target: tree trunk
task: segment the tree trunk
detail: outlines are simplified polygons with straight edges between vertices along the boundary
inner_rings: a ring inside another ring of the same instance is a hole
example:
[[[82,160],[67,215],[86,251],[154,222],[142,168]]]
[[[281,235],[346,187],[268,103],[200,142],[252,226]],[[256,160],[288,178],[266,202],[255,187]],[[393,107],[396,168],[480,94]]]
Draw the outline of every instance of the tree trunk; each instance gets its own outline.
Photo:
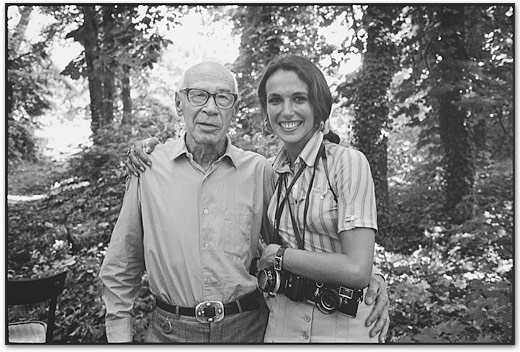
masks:
[[[10,42],[10,51],[14,53],[18,53],[19,49],[24,37],[26,29],[27,29],[33,8],[33,6],[19,6],[20,19],[16,26],[12,39]]]
[[[103,88],[102,92],[103,96],[102,113],[102,126],[105,127],[109,126],[112,122],[114,117],[114,106],[115,84],[115,74],[116,66],[113,54],[107,54],[113,52],[114,44],[113,30],[115,25],[115,20],[112,16],[114,10],[113,6],[106,5],[102,7],[102,13],[103,19],[101,27],[100,25],[102,53],[104,57],[102,69],[102,84]]]
[[[103,102],[102,107],[103,111],[102,116],[102,127],[106,127],[110,125],[113,120],[114,116],[114,106],[115,84],[115,77],[114,72],[111,68],[107,68],[104,73],[102,82],[103,86]]]
[[[432,72],[439,78],[438,82],[440,87],[444,87],[438,96],[438,106],[440,138],[444,154],[445,175],[446,209],[451,215],[454,221],[460,223],[470,218],[473,214],[473,207],[474,201],[473,197],[474,169],[470,134],[467,125],[468,114],[465,108],[460,105],[461,99],[464,92],[464,73],[467,62],[467,56],[464,45],[464,5],[459,5],[442,6],[440,14],[440,39],[437,53],[441,60]]]
[[[85,51],[85,58],[87,67],[89,91],[90,95],[91,127],[95,143],[97,132],[102,122],[102,84],[99,75],[99,70],[95,67],[94,62],[98,55],[98,42],[97,38],[98,28],[96,18],[96,13],[95,6],[82,6],[82,10],[84,15],[83,33],[82,38]]]
[[[252,134],[256,131],[262,131],[263,120],[259,119],[255,113],[259,106],[256,94],[256,85],[260,78],[260,76],[267,64],[275,57],[279,55],[283,44],[282,35],[275,25],[273,28],[273,20],[276,16],[276,7],[272,6],[246,6],[245,10],[240,47],[240,52],[238,57],[234,64],[234,68],[238,74],[237,81],[240,93],[240,111],[238,115],[240,123],[244,132],[248,134]],[[255,40],[251,40],[254,36]]]
[[[121,80],[122,85],[121,94],[122,101],[123,105],[123,111],[122,124],[133,124],[132,111],[132,104],[130,92],[131,92],[130,87],[130,69],[128,65],[123,65],[123,76]]]
[[[368,34],[366,51],[363,60],[363,65],[360,77],[356,80],[354,93],[355,119],[353,123],[354,140],[353,145],[365,154],[371,166],[375,187],[378,218],[379,236],[385,236],[389,231],[389,210],[387,170],[387,138],[389,118],[389,102],[387,93],[396,69],[396,47],[388,35],[391,31],[394,8],[386,6],[375,6],[369,5],[363,17],[363,25]]]

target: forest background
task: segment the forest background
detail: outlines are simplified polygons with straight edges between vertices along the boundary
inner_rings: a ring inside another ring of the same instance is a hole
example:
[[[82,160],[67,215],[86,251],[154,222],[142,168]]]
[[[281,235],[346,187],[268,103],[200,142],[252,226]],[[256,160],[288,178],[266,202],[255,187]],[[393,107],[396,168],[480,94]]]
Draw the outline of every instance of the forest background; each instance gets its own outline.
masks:
[[[6,4],[6,149],[7,185],[6,278],[37,277],[68,269],[66,287],[58,302],[55,339],[61,343],[105,343],[104,314],[97,277],[124,194],[125,152],[134,140],[155,136],[162,140],[179,137],[184,123],[175,113],[172,102],[175,84],[184,67],[208,57],[222,61],[237,75],[240,91],[239,110],[229,134],[236,145],[269,157],[275,154],[281,143],[264,129],[254,88],[264,67],[274,57],[283,53],[301,54],[312,60],[326,73],[335,101],[330,127],[341,136],[342,144],[362,150],[370,161],[376,188],[379,227],[375,261],[386,276],[389,291],[391,323],[387,343],[514,343],[513,268],[514,36],[514,4],[445,4],[423,5],[232,5],[77,5],[56,4],[45,6]],[[135,305],[135,340],[141,342],[153,303],[144,274],[142,290]],[[8,321],[41,318],[44,312],[40,305],[23,309],[6,309]]]

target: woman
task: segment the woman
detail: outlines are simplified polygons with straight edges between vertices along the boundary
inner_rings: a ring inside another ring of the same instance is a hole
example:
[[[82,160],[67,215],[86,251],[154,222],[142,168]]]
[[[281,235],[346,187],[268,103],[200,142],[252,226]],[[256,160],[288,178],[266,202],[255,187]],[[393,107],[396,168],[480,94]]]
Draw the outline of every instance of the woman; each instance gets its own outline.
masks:
[[[371,309],[363,300],[372,270],[375,235],[377,228],[374,190],[369,164],[361,152],[343,147],[328,141],[324,129],[332,108],[332,97],[323,73],[310,60],[294,55],[277,57],[268,65],[259,84],[258,93],[263,113],[274,133],[284,142],[284,146],[275,159],[273,166],[277,174],[277,187],[269,205],[269,218],[275,229],[274,239],[266,247],[258,263],[259,273],[259,286],[266,292],[279,292],[275,294],[266,294],[270,315],[264,342],[377,342],[377,336],[369,337],[370,327],[364,326]]]
[[[323,128],[330,114],[332,103],[332,97],[325,78],[321,71],[309,60],[295,55],[277,57],[268,65],[259,84],[258,93],[262,109],[274,133],[285,143],[272,164],[278,176],[277,187],[269,206],[269,218],[275,229],[275,243],[267,245],[259,262],[259,268],[274,268],[276,259],[281,265],[282,273],[290,272],[295,277],[303,277],[318,286],[322,283],[329,284],[336,293],[342,290],[352,293],[347,289],[364,289],[369,283],[372,268],[375,236],[377,228],[374,187],[368,162],[361,152],[331,143],[324,138]],[[295,294],[291,293],[268,297],[270,316],[264,342],[376,342],[377,338],[370,338],[364,322],[371,309],[363,302],[359,302],[356,317],[349,316],[339,310],[329,312],[326,308],[335,307],[334,296],[320,304],[320,299],[295,301],[287,297]],[[356,304],[349,299],[348,304]]]

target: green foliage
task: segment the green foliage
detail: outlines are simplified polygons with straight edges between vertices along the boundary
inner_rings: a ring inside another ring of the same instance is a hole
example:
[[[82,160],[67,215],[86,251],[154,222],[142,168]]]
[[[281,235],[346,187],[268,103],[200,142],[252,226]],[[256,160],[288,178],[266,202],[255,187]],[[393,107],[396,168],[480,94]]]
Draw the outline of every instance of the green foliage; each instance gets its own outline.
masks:
[[[391,341],[402,343],[410,342],[431,343],[512,343],[512,306],[513,254],[512,237],[514,232],[512,206],[513,174],[511,160],[486,163],[482,161],[476,176],[476,195],[475,216],[461,225],[453,225],[442,211],[441,170],[429,170],[420,153],[411,148],[409,143],[402,143],[406,136],[413,140],[415,133],[406,130],[398,138],[401,142],[398,154],[392,147],[390,153],[401,168],[392,172],[390,185],[394,225],[392,237],[382,243],[383,247],[377,249],[376,261],[388,278],[391,295]]]
[[[7,125],[7,158],[8,166],[12,167],[17,163],[23,160],[36,161],[37,153],[37,146],[35,138],[33,134],[33,127],[31,123],[25,119],[18,121],[10,118]]]
[[[37,142],[34,136],[34,129],[38,126],[34,118],[41,115],[50,107],[49,97],[49,80],[50,76],[48,50],[44,42],[31,43],[25,37],[25,27],[23,23],[30,16],[31,8],[20,8],[22,18],[14,30],[8,30],[7,53],[7,60],[6,64],[7,72],[6,93],[7,131],[7,149],[8,165],[12,166],[22,160],[34,161],[37,157]]]
[[[406,6],[403,13],[406,19],[399,34],[404,77],[394,95],[397,103],[395,116],[404,113],[410,116],[410,123],[423,128],[418,141],[423,145],[435,148],[432,152],[443,155],[443,172],[445,199],[448,212],[458,221],[471,217],[473,192],[472,188],[474,171],[472,163],[475,149],[480,153],[490,152],[497,156],[509,154],[512,149],[511,129],[513,118],[511,113],[512,93],[512,27],[513,8],[509,6],[493,6],[485,5],[453,7],[452,6]]]

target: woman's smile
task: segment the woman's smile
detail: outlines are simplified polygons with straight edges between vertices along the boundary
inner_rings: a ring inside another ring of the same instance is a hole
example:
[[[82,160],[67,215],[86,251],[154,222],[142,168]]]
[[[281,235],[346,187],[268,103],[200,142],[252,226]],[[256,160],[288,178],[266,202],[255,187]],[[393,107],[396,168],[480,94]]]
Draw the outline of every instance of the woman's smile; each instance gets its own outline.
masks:
[[[301,121],[282,121],[278,123],[282,129],[286,130],[288,132],[294,130],[301,125],[302,125],[303,122]]]

